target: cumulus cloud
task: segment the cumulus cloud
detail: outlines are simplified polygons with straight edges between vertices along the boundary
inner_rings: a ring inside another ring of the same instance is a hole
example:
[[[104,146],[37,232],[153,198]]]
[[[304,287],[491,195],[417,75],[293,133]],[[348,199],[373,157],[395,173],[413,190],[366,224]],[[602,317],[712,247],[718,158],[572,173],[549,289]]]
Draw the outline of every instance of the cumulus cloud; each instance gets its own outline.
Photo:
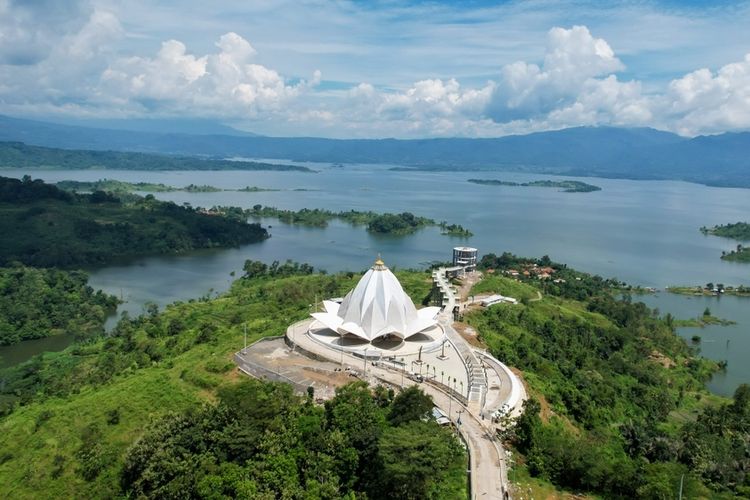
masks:
[[[379,91],[366,82],[350,90],[348,106],[354,111],[347,118],[349,122],[363,121],[371,124],[374,117],[404,130],[406,134],[480,136],[524,132],[569,126],[602,124],[627,125],[648,123],[652,119],[650,98],[643,96],[640,81],[620,82],[613,73],[625,68],[605,39],[593,37],[586,27],[576,26],[570,29],[552,28],[548,34],[546,54],[541,65],[520,61],[500,68],[498,79],[478,88],[463,88],[456,79],[433,79],[418,81],[405,91]]]
[[[688,135],[692,135],[702,132],[719,132],[727,130],[745,129],[750,128],[750,52],[740,62],[728,64],[722,67],[714,74],[708,69],[699,69],[671,82],[663,104],[668,121],[675,121],[674,127],[678,132]]]
[[[260,112],[280,109],[281,105],[319,82],[321,77],[320,72],[315,72],[310,80],[289,85],[276,70],[251,62],[256,52],[249,42],[236,33],[230,32],[220,37],[216,44],[217,52],[200,56],[190,54],[182,42],[175,40],[165,41],[155,56],[122,58],[113,62],[102,74],[101,87],[103,92],[125,103],[133,103],[145,109],[158,108],[161,112],[237,118],[255,115]]]
[[[606,41],[600,38],[594,38],[585,26],[574,26],[571,30],[557,27],[550,30],[548,34],[546,54],[542,66],[521,61],[503,67],[488,113],[496,121],[500,122],[518,119],[530,119],[542,117],[546,114],[573,106],[579,108],[584,104],[578,101],[579,96],[596,88],[598,82],[597,77],[607,76],[625,68]],[[602,93],[612,94],[612,88],[617,82],[610,81],[605,84],[610,89],[601,89]]]
[[[107,3],[96,0],[72,0],[64,5],[54,0],[0,0],[0,112],[13,114],[62,115],[109,117],[171,117],[214,118],[265,133],[351,137],[414,137],[447,136],[486,137],[587,125],[651,126],[688,135],[750,129],[750,56],[717,69],[698,69],[657,88],[620,76],[625,66],[606,39],[596,37],[586,26],[554,27],[547,32],[545,52],[538,60],[519,61],[497,67],[487,82],[469,85],[449,75],[404,82],[363,82],[342,91],[339,82],[323,82],[320,70],[301,81],[288,65],[286,75],[277,70],[278,49],[260,54],[247,39],[234,31],[221,35],[209,50],[191,51],[193,39],[139,38],[136,48],[114,11],[106,10]],[[260,64],[259,57],[271,58],[272,62]]]

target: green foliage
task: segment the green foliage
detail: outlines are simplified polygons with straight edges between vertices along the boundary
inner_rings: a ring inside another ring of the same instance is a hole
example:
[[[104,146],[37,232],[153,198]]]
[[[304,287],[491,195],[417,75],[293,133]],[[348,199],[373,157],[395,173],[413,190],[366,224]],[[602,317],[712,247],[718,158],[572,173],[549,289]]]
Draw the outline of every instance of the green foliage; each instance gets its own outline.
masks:
[[[119,259],[148,254],[185,252],[192,249],[230,246],[261,241],[268,237],[267,231],[256,224],[211,214],[169,202],[159,202],[149,195],[144,198],[134,197],[132,202],[126,203],[100,190],[90,194],[72,194],[27,177],[23,181],[0,177],[0,231],[6,236],[0,240],[0,266],[15,261],[42,267],[69,267],[112,262]]]
[[[750,241],[750,223],[742,222],[738,222],[736,223],[732,223],[714,226],[710,228],[705,227],[701,227],[700,230],[703,234],[709,234],[722,237],[729,238],[740,241]]]
[[[182,188],[178,188],[159,183],[152,183],[142,182],[134,183],[110,179],[101,179],[97,181],[80,181],[66,180],[57,182],[56,186],[61,189],[69,191],[85,191],[92,192],[99,191],[119,193],[128,193],[137,191],[142,192],[172,192],[176,191],[197,192],[218,192],[223,190],[212,186],[191,184]]]
[[[492,269],[495,273],[516,271],[518,275],[514,279],[527,283],[539,283],[543,293],[581,301],[606,291],[617,290],[627,290],[629,287],[615,279],[605,279],[599,276],[581,272],[568,268],[567,265],[554,262],[546,255],[538,259],[519,257],[509,252],[505,252],[499,256],[493,253],[483,255],[478,265],[478,269],[487,270]],[[551,279],[539,279],[540,268],[550,268],[552,272]],[[528,275],[523,273],[528,271]]]
[[[408,212],[397,214],[382,214],[374,217],[367,223],[367,230],[371,232],[383,234],[410,234],[423,227],[436,224],[433,220],[422,217],[417,217]]]
[[[471,288],[470,295],[491,294],[499,294],[519,299],[536,299],[538,296],[538,290],[534,287],[528,284],[519,282],[507,277],[496,275],[488,275]]]
[[[103,334],[103,327],[106,317],[114,311],[118,302],[116,297],[107,295],[99,291],[95,292],[87,283],[88,277],[84,272],[78,271],[69,272],[51,269],[38,269],[17,265],[9,268],[0,268],[0,345],[12,344],[24,340],[46,337],[51,335],[63,333],[73,334],[77,340],[83,341]]]
[[[433,219],[417,216],[409,212],[397,214],[386,213],[382,214],[370,211],[357,211],[353,210],[336,212],[324,209],[312,209],[304,208],[297,211],[287,210],[267,206],[255,205],[252,209],[245,212],[245,217],[264,218],[277,218],[282,222],[288,224],[295,224],[314,227],[326,227],[331,220],[340,219],[354,225],[365,225],[370,232],[381,234],[403,235],[412,233],[423,227],[438,226],[445,235],[466,237],[473,235],[470,231],[457,224],[449,224],[445,221],[438,223]]]
[[[736,222],[723,225],[719,225],[708,228],[704,226],[699,229],[705,235],[709,234],[721,237],[733,239],[739,241],[750,241],[750,223],[742,222]],[[735,249],[730,250],[729,252],[723,251],[721,258],[724,260],[740,262],[750,262],[750,247],[743,246],[742,244],[738,244]]]
[[[750,247],[746,247],[742,245],[737,245],[737,249],[724,253],[721,258],[724,260],[740,262],[750,262]]]
[[[382,479],[385,484],[384,494],[388,498],[418,499],[433,498],[460,498],[450,496],[441,483],[441,476],[435,471],[446,471],[452,468],[460,470],[465,468],[466,464],[464,456],[456,439],[449,436],[446,431],[432,422],[425,422],[417,420],[399,426],[386,429],[379,440],[379,454],[382,461]]]
[[[282,264],[277,261],[273,261],[270,266],[260,261],[246,260],[243,266],[244,275],[243,278],[248,279],[263,277],[270,277],[274,278],[295,276],[302,275],[311,275],[315,269],[307,263],[300,263],[288,260]]]
[[[387,418],[389,423],[394,426],[398,426],[407,423],[416,421],[425,420],[430,416],[434,405],[431,398],[422,391],[416,386],[411,386],[398,394],[393,401],[390,411]]]
[[[234,498],[248,493],[254,498],[343,498],[368,494],[372,497],[415,498],[455,498],[448,495],[456,492],[455,485],[445,483],[445,479],[464,467],[465,456],[452,434],[431,422],[412,422],[397,428],[387,426],[384,415],[388,408],[380,408],[366,385],[359,382],[342,387],[324,409],[305,403],[286,386],[247,380],[219,390],[219,405],[207,405],[198,410],[169,414],[154,422],[145,433],[128,451],[120,477],[120,484],[126,495],[144,498],[225,496]]]
[[[537,285],[548,290],[543,299],[520,306],[490,308],[467,316],[470,324],[476,328],[495,356],[524,371],[524,376],[534,392],[542,394],[549,405],[544,420],[540,419],[541,404],[530,399],[510,438],[524,455],[529,473],[566,489],[595,492],[609,498],[666,498],[674,493],[682,473],[686,473],[685,486],[695,497],[708,495],[707,484],[720,493],[740,494],[745,486],[747,465],[735,443],[750,441],[750,435],[741,435],[750,428],[739,403],[734,405],[735,411],[706,409],[696,424],[672,421],[672,414],[689,400],[701,395],[703,385],[714,364],[699,358],[674,331],[675,320],[666,321],[642,304],[623,296],[617,282],[590,277],[557,267],[570,286],[553,289],[548,282]],[[507,255],[492,260],[519,267],[525,263]],[[721,439],[736,421],[732,438]],[[701,457],[701,463],[692,463],[687,457]]]

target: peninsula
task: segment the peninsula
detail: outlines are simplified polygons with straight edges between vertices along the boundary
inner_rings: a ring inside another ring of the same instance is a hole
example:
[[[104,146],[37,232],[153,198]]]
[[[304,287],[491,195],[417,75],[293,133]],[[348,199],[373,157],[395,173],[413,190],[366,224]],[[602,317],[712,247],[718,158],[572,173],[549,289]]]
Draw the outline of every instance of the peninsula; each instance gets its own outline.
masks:
[[[34,266],[67,268],[87,265],[110,263],[121,259],[153,254],[175,254],[201,248],[228,247],[262,241],[268,237],[267,231],[258,224],[248,224],[245,219],[217,216],[198,209],[157,200],[151,194],[144,197],[131,194],[126,201],[111,193],[96,191],[90,194],[78,194],[62,190],[53,185],[25,176],[22,180],[0,177],[0,231],[4,235],[0,240],[0,266],[16,262]]]
[[[703,226],[699,230],[705,235],[712,235],[731,239],[742,242],[746,241],[750,241],[750,223],[742,222],[738,222],[721,225],[717,225],[710,228]],[[734,249],[727,251],[722,251],[721,259],[724,260],[746,263],[750,263],[750,247],[740,244]]]
[[[600,191],[601,187],[578,181],[564,180],[560,181],[546,180],[532,181],[519,183],[519,182],[506,181],[493,179],[468,179],[468,182],[483,185],[522,187],[531,187],[558,188],[563,192],[573,193],[574,192],[587,192]]]
[[[96,181],[85,181],[65,180],[57,182],[56,186],[67,191],[89,192],[100,191],[119,193],[146,192],[177,192],[179,191],[197,193],[204,192],[219,192],[226,191],[249,192],[261,192],[280,191],[280,189],[265,188],[254,186],[248,186],[238,189],[224,189],[209,185],[198,185],[192,184],[182,187],[169,186],[162,183],[156,183],[140,182],[134,183],[130,182],[104,178]],[[302,189],[294,189],[297,191]]]
[[[428,227],[439,227],[443,235],[462,237],[472,237],[472,232],[458,224],[449,224],[444,221],[438,222],[433,219],[414,215],[410,211],[397,214],[355,210],[334,212],[326,209],[301,209],[296,211],[267,206],[257,204],[250,210],[245,211],[246,215],[255,219],[264,218],[278,218],[282,223],[316,227],[326,227],[331,220],[337,219],[345,221],[353,225],[365,225],[369,232],[380,234],[404,235],[413,233],[420,229]]]

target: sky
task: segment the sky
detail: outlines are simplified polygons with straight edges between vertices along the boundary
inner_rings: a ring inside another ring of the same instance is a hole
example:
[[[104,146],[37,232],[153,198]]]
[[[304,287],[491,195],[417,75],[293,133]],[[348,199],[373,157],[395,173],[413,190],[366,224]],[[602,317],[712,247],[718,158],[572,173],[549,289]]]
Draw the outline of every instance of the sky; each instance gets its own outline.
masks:
[[[661,1],[445,1],[249,0],[245,1],[201,0],[0,0],[0,113],[18,117],[80,123],[125,119],[206,120],[265,135],[364,138],[494,137],[579,126],[651,127],[688,136],[750,130],[750,6],[749,2]]]

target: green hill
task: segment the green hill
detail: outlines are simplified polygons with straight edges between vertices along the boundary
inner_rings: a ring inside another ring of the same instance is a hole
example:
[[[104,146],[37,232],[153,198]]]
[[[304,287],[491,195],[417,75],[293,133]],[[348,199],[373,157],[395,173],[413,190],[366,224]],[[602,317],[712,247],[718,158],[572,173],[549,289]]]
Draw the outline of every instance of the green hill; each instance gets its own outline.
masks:
[[[183,156],[172,156],[161,154],[133,152],[60,149],[29,145],[19,142],[0,142],[0,169],[5,168],[23,169],[28,168],[63,169],[110,169],[133,170],[243,170],[266,171],[289,171],[314,172],[309,168],[301,166],[249,161],[235,161]]]
[[[70,267],[108,263],[121,259],[150,254],[179,253],[198,248],[225,247],[261,241],[268,237],[267,231],[258,224],[249,224],[242,220],[203,213],[192,208],[155,200],[152,196],[140,197],[130,194],[126,202],[114,195],[99,191],[89,194],[68,193],[39,180],[31,180],[28,176],[22,180],[0,177],[0,232],[4,235],[0,242],[0,266],[16,261],[29,265],[44,267]]]
[[[354,385],[334,402],[322,408],[291,397],[287,390],[258,384],[242,385],[230,357],[241,344],[245,325],[250,340],[283,333],[289,323],[306,318],[314,296],[339,296],[354,286],[359,276],[349,273],[333,275],[313,274],[309,266],[288,263],[267,267],[248,262],[247,276],[236,281],[228,293],[215,299],[173,304],[161,313],[154,309],[139,318],[123,318],[110,337],[74,346],[61,353],[47,354],[1,374],[5,416],[0,421],[0,496],[17,498],[47,496],[99,498],[124,495],[234,497],[244,494],[261,498],[320,498],[377,490],[396,497],[408,495],[396,485],[369,482],[373,471],[390,471],[381,477],[422,477],[427,469],[434,481],[399,485],[421,492],[416,497],[457,498],[461,496],[451,451],[442,447],[450,441],[415,423],[403,429],[388,420],[393,402],[385,393],[371,395]],[[634,303],[609,282],[543,260],[571,279],[563,286],[546,288],[544,298],[515,305],[498,305],[468,314],[467,319],[494,356],[521,370],[533,397],[515,430],[503,437],[518,449],[520,476],[610,498],[653,498],[673,494],[683,472],[686,496],[728,498],[748,493],[747,458],[740,443],[747,442],[750,425],[750,391],[743,385],[732,402],[708,394],[702,386],[716,365],[698,357],[672,329],[668,318],[661,318],[641,303]],[[431,292],[428,272],[406,272],[397,274],[416,303]],[[499,277],[482,288],[488,293],[506,291],[511,284]],[[514,286],[529,292],[538,286],[532,280]],[[435,463],[424,464],[416,458],[435,456]],[[430,449],[423,453],[413,451],[422,444]],[[268,404],[272,415],[259,411]]]

